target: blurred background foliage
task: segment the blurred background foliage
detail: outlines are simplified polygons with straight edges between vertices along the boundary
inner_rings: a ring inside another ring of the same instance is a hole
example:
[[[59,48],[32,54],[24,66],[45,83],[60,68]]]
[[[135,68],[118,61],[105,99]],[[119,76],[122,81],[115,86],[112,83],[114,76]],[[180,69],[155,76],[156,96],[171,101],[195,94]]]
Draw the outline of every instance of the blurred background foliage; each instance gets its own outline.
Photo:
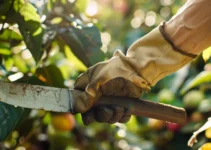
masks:
[[[74,82],[78,75],[83,72],[90,66],[96,63],[110,58],[115,50],[120,49],[125,53],[130,45],[137,39],[143,36],[155,27],[162,21],[170,19],[185,2],[185,0],[114,0],[0,0],[0,80],[58,87],[73,88]],[[187,142],[193,132],[203,124],[211,114],[211,97],[210,93],[211,87],[210,83],[211,79],[211,66],[210,62],[211,50],[209,47],[190,64],[159,82],[150,93],[145,94],[144,98],[150,100],[182,107],[186,108],[188,116],[187,123],[183,125],[179,125],[142,117],[134,117],[126,124],[114,124],[114,125],[95,123],[88,126],[84,126],[79,115],[74,116],[67,113],[59,113],[47,112],[43,110],[33,110],[20,108],[0,103],[0,141],[0,150],[7,150],[90,150],[186,150],[197,149],[202,146],[202,150],[210,150],[211,128],[199,135],[198,142],[193,148],[187,147]]]

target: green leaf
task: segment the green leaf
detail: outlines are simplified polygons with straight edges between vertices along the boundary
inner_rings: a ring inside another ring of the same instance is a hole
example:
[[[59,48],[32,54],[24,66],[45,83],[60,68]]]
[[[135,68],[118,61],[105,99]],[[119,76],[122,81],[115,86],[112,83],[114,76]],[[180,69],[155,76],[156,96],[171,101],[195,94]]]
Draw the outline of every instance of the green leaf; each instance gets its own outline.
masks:
[[[8,29],[4,29],[3,31],[0,35],[0,40],[11,40],[9,41],[14,40],[21,41],[22,40],[22,36],[13,30],[6,28]]]
[[[55,0],[48,0],[47,3],[47,10],[49,11],[53,8],[53,4]]]
[[[22,36],[16,32],[10,29],[4,29],[2,33],[0,35],[0,54],[6,55],[10,55],[11,53],[11,47],[12,47],[18,44],[22,41]]]
[[[42,40],[44,32],[41,26],[35,31],[34,32],[27,29],[27,26],[31,26],[36,25],[32,22],[30,23],[24,22],[26,23],[19,23],[24,25],[21,27],[20,26],[20,30],[24,38],[25,44],[26,42],[27,47],[30,51],[36,62],[39,61],[43,53],[43,51],[41,47],[42,43]]]
[[[84,10],[86,9],[88,4],[88,0],[77,0],[75,3],[76,6],[80,12],[86,11]]]
[[[193,79],[181,90],[181,94],[184,94],[186,92],[190,89],[195,87],[198,86],[203,83],[207,83],[211,82],[211,72],[209,71],[204,71],[200,73]]]
[[[20,71],[24,73],[28,72],[29,70],[28,65],[27,67],[26,61],[23,60],[20,55],[15,55],[13,56],[14,64],[19,70]]]
[[[14,18],[17,23],[18,23],[20,31],[23,37],[27,47],[29,49],[33,56],[35,60],[35,61],[39,61],[42,55],[43,51],[41,45],[42,47],[42,41],[44,33],[44,30],[41,25],[40,21],[40,17],[37,13],[36,10],[33,5],[27,2],[19,1],[21,2],[17,4],[16,2],[14,5],[14,9],[16,12],[16,14]]]
[[[14,64],[14,59],[10,56],[3,56],[4,62],[3,60],[3,64],[7,71],[10,71]]]
[[[36,9],[33,5],[29,3],[25,3],[20,9],[19,11],[20,15],[24,17],[24,21],[27,21],[25,22],[29,21],[40,22],[40,16],[37,14]]]
[[[38,77],[38,78],[40,77],[45,78],[46,82],[46,83],[48,86],[61,87],[61,88],[65,87],[64,84],[65,79],[64,78],[62,75],[61,71],[60,70],[57,66],[52,64],[53,65],[50,65],[46,67],[38,68],[36,72],[36,74]]]
[[[0,54],[6,55],[10,55],[11,54],[10,47],[10,43],[6,42],[0,42]]]
[[[137,132],[139,128],[139,124],[135,116],[132,116],[130,120],[126,125],[127,125],[127,128],[128,130],[133,132]]]
[[[70,48],[66,45],[64,47],[64,52],[68,60],[72,62],[77,69],[81,71],[86,71],[87,69],[87,67],[73,54]]]
[[[56,17],[52,19],[51,22],[53,24],[57,24],[61,23],[63,19],[61,18],[63,17]]]
[[[46,114],[43,119],[43,121],[42,119],[43,124],[47,125],[51,123],[52,119],[51,114],[50,113],[46,113]]]
[[[0,16],[3,15],[5,15],[8,11],[10,7],[11,3],[12,5],[12,0],[1,0],[0,3]]]
[[[211,47],[210,47],[206,49],[205,49],[202,54],[202,56],[205,62],[207,62],[211,56]]]
[[[0,123],[1,121],[0,130],[0,141],[2,141],[9,135],[16,125],[22,114],[24,110],[24,109],[19,107],[15,107],[11,105],[6,104],[2,102],[0,102]]]
[[[71,49],[74,54],[88,67],[97,63],[98,62],[102,61],[105,59],[105,55],[100,49],[102,45],[100,34],[98,29],[94,26],[88,27],[90,26],[85,26],[87,27],[82,27],[82,29],[77,28],[73,27],[68,29],[70,30],[63,31],[60,35],[62,38]]]

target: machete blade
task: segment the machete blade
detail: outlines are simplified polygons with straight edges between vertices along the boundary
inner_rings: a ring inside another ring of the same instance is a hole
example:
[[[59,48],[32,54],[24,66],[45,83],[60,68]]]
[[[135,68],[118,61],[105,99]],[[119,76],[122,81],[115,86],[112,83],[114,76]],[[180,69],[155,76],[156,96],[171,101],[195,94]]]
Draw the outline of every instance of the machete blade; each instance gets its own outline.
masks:
[[[72,96],[71,90],[66,89],[62,88],[49,87],[45,86],[34,85],[19,83],[11,83],[3,81],[0,81],[0,101],[16,106],[17,106],[34,109],[43,109],[48,111],[63,112],[71,112],[70,105],[71,100]]]

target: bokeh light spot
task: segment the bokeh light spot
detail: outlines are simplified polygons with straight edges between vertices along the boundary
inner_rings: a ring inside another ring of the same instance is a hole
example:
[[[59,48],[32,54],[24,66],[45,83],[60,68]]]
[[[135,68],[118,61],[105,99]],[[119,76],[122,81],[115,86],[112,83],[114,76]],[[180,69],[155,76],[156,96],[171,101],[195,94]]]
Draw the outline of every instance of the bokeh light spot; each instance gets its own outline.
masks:
[[[148,26],[153,26],[155,24],[156,20],[154,16],[147,16],[145,19],[145,24]]]
[[[165,17],[169,17],[171,12],[169,11],[171,11],[169,7],[163,7],[162,9],[161,7],[160,14],[161,16]]]
[[[131,22],[131,26],[134,28],[139,28],[141,25],[142,24],[142,20],[140,18],[136,17],[132,19]]]
[[[86,9],[86,13],[87,15],[93,17],[91,16],[95,16],[98,12],[98,6],[96,2],[95,1],[91,1],[88,5],[88,7]]]
[[[166,6],[172,5],[174,2],[174,0],[160,0],[161,5]]]

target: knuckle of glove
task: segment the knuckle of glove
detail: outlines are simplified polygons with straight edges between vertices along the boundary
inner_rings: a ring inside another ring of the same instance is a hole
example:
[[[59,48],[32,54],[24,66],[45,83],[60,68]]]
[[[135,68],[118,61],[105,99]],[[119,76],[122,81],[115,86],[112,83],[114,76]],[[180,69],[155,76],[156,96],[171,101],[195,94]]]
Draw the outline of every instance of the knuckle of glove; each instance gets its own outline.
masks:
[[[143,93],[143,89],[138,86],[135,84],[134,84],[130,81],[126,79],[121,77],[116,77],[118,78],[115,78],[111,80],[110,80],[104,84],[100,86],[100,88],[102,95],[106,95],[121,96],[127,96],[137,98],[141,97]]]
[[[94,112],[92,109],[86,112],[81,114],[83,123],[85,124],[83,125],[88,125],[96,121]]]
[[[113,116],[106,122],[112,124],[120,121],[124,114],[124,108],[119,106],[111,106],[111,107],[113,110]]]
[[[131,116],[131,114],[129,110],[119,106],[111,105],[107,105],[105,106],[101,106],[94,108],[83,114],[82,113],[82,118],[85,125],[87,125],[96,121],[96,122],[103,123],[107,123],[112,124],[117,122],[121,123],[125,123],[129,121]]]
[[[124,88],[126,81],[127,80],[121,77],[119,77],[112,79],[105,83],[100,86],[100,89],[103,95],[107,95],[122,96],[127,96],[123,93],[125,93]]]
[[[99,106],[101,107],[97,107],[95,110],[95,118],[97,122],[103,122],[101,123],[105,122],[108,122],[113,115],[114,113],[113,109],[109,108],[111,107],[103,106]]]

